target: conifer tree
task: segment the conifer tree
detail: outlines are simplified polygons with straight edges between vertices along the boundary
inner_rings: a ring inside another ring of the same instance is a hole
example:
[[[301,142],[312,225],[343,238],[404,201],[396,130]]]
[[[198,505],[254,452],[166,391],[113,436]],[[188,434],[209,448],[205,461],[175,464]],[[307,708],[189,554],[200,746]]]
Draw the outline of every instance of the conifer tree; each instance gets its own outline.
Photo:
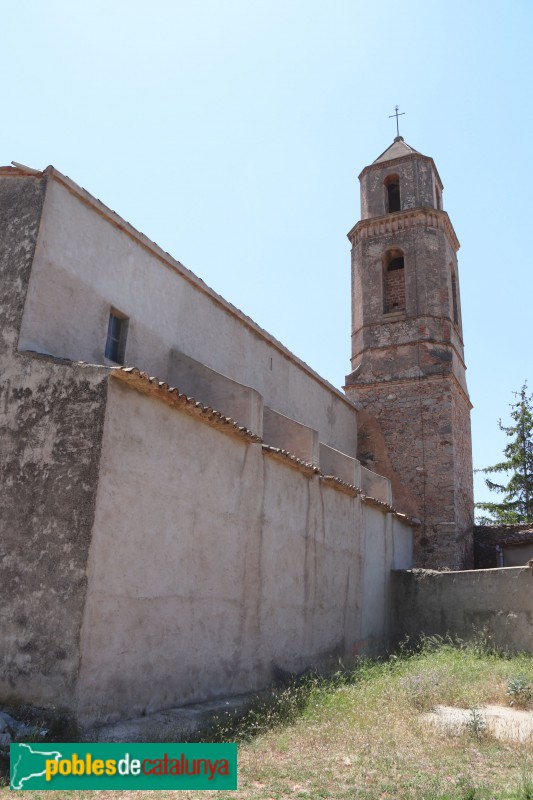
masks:
[[[487,474],[500,473],[512,474],[507,484],[498,484],[487,478],[485,482],[489,490],[505,495],[500,503],[486,502],[476,503],[476,507],[491,514],[492,518],[483,516],[477,521],[482,524],[500,524],[533,523],[533,395],[527,395],[527,383],[524,383],[520,391],[514,393],[519,401],[511,405],[511,418],[515,423],[505,427],[500,419],[498,423],[500,428],[511,440],[504,449],[505,460],[492,466],[477,471]]]

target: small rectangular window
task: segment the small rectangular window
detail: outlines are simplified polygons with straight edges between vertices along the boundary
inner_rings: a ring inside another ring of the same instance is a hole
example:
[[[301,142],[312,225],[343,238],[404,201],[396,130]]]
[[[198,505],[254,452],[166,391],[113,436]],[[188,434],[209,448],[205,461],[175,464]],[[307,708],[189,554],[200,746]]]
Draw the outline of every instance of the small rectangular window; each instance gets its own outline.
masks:
[[[129,319],[124,315],[113,308],[110,313],[105,351],[105,357],[119,364],[123,364],[125,359],[125,350]]]

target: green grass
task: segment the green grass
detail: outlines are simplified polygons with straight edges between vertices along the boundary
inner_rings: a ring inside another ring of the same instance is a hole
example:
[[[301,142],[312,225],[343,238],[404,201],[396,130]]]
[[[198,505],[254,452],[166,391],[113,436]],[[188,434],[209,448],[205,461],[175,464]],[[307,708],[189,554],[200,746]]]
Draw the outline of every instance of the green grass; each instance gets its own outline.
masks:
[[[384,662],[362,661],[350,670],[343,669],[326,679],[309,677],[282,690],[267,704],[259,703],[237,724],[221,719],[209,740],[239,740],[239,791],[209,793],[220,800],[284,800],[290,798],[337,800],[420,800],[533,800],[533,743],[499,742],[474,726],[460,734],[450,734],[421,720],[421,712],[439,704],[474,709],[485,703],[507,704],[507,685],[516,678],[533,683],[533,657],[525,655],[505,657],[479,646],[461,646],[427,640],[417,654],[401,653]],[[142,800],[148,793],[69,792],[70,800],[113,799],[122,796]],[[205,798],[204,792],[157,792],[153,798]],[[63,792],[24,792],[28,800],[60,800]],[[1,789],[0,800],[7,800],[9,789]]]

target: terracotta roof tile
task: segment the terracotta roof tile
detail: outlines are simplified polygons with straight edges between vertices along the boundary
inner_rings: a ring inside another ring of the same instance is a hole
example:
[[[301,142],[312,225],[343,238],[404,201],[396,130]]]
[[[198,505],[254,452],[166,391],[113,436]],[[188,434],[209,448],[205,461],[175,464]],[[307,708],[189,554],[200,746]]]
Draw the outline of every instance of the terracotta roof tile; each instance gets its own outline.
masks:
[[[408,155],[414,154],[423,155],[405,142],[402,136],[397,136],[391,145],[373,161],[373,164],[381,163]]]
[[[514,535],[510,535],[496,540],[494,544],[504,547],[525,544],[533,541],[533,529],[530,529],[519,532],[516,532]]]
[[[243,426],[239,425],[236,421],[205,405],[193,398],[179,392],[179,388],[173,387],[142,370],[137,367],[117,367],[111,369],[111,375],[141,391],[160,397],[175,406],[182,406],[188,411],[214,425],[227,426],[228,432],[235,433],[254,442],[262,443],[262,451],[281,460],[311,475],[316,474],[322,481],[332,485],[338,489],[353,495],[361,495],[363,502],[380,508],[387,513],[391,513],[411,525],[415,525],[416,521],[398,512],[391,506],[384,502],[370,496],[364,495],[360,488],[332,475],[324,475],[317,465],[304,461],[289,451],[263,443],[262,438],[257,434]]]
[[[233,419],[185,394],[179,392],[178,387],[171,387],[168,383],[161,381],[136,367],[118,367],[112,368],[111,375],[150,394],[159,394],[161,398],[170,401],[174,405],[181,405],[191,412],[214,425],[227,426],[231,431],[256,442],[262,442],[261,437]]]

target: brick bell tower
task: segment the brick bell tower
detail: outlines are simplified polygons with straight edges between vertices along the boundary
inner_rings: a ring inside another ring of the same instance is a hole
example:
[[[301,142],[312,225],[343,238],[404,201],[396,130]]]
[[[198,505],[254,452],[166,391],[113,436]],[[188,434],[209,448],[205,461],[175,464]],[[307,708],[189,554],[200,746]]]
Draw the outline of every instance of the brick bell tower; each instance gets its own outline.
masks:
[[[442,208],[442,183],[433,160],[419,153],[397,136],[391,146],[361,173],[361,219],[348,234],[352,247],[352,371],[346,380],[346,393],[361,409],[359,459],[374,470],[391,478],[396,508],[418,518],[422,524],[415,531],[415,562],[420,567],[461,569],[472,565],[473,496],[470,415],[471,406],[466,385],[457,259],[459,243],[447,213]]]

